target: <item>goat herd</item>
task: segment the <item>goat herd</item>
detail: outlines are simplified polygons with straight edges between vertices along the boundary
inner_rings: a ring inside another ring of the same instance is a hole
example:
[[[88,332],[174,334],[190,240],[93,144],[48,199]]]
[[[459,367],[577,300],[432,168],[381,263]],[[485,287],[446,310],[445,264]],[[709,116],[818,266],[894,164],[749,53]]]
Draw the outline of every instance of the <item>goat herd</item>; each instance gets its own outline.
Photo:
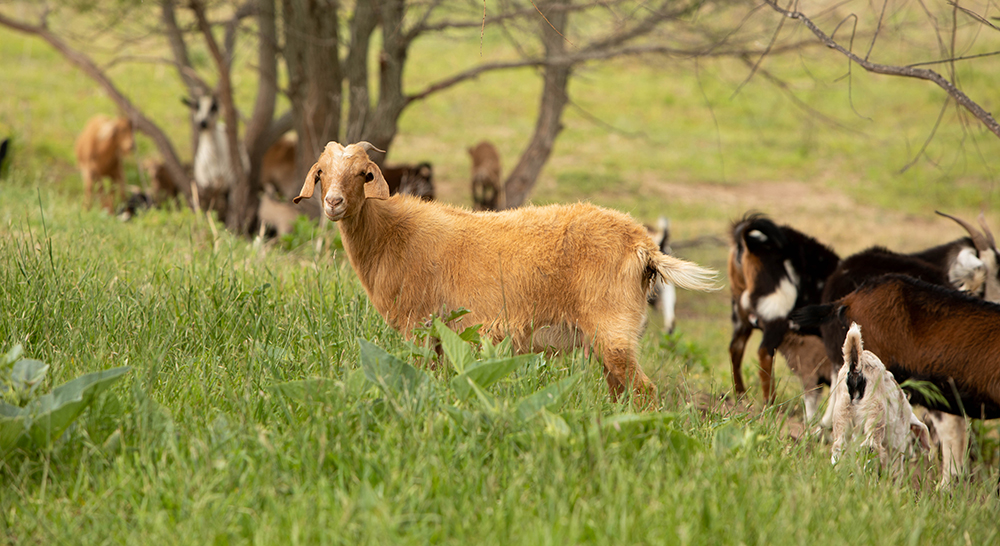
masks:
[[[899,464],[911,444],[908,429],[922,447],[930,447],[927,424],[931,425],[935,443],[940,445],[944,468],[942,485],[964,472],[967,438],[964,418],[990,419],[1000,417],[1000,305],[1000,274],[995,240],[981,215],[982,232],[963,220],[940,213],[960,224],[970,235],[914,254],[900,254],[877,246],[842,259],[822,243],[788,226],[779,226],[763,215],[749,214],[734,224],[728,266],[732,297],[733,335],[730,352],[736,394],[745,392],[740,370],[745,344],[753,328],[762,329],[762,341],[758,351],[762,389],[766,401],[773,401],[772,364],[775,351],[781,351],[803,384],[807,421],[814,419],[818,406],[820,382],[832,385],[831,397],[821,424],[833,428],[835,462],[853,423],[863,428],[864,443],[878,453],[881,463]],[[909,379],[924,382],[925,388],[908,388],[909,402],[897,382]],[[923,423],[913,415],[909,400],[928,409]],[[862,350],[861,331],[868,350]]]
[[[669,329],[673,326],[673,287],[713,291],[715,272],[669,255],[667,224],[645,229],[625,214],[584,203],[505,210],[498,151],[486,141],[470,149],[475,212],[435,202],[431,164],[379,168],[367,155],[376,148],[368,143],[327,145],[303,182],[294,178],[295,139],[284,137],[262,158],[261,222],[281,234],[291,230],[291,222],[300,212],[338,222],[345,251],[372,304],[391,326],[408,337],[431,316],[462,308],[470,311],[450,326],[482,325],[482,333],[498,340],[510,336],[516,351],[585,349],[599,354],[610,393],[615,400],[628,390],[639,405],[655,405],[655,388],[638,364],[639,339],[645,326],[647,298],[656,299]],[[966,469],[966,418],[1000,418],[1000,288],[1000,267],[994,238],[981,216],[982,232],[963,220],[945,215],[963,226],[970,235],[915,254],[899,254],[878,246],[843,259],[812,237],[755,213],[733,223],[728,265],[733,329],[730,351],[735,394],[745,394],[740,362],[753,329],[763,331],[758,353],[760,381],[765,402],[773,402],[772,370],[775,351],[781,352],[802,383],[807,422],[817,418],[821,384],[832,385],[830,401],[819,425],[833,429],[833,462],[842,455],[853,427],[861,430],[862,444],[877,453],[882,465],[899,466],[914,446],[940,445],[944,467],[941,484],[950,483]],[[97,117],[89,122],[75,145],[89,206],[95,192],[102,193],[101,177],[111,177],[118,200],[125,200],[121,156],[135,146],[129,121]],[[199,131],[191,189],[210,209],[234,182],[217,105],[210,96],[189,102]],[[160,165],[149,165],[153,203],[175,197],[178,186]],[[905,390],[896,381],[921,380],[924,386]],[[922,421],[915,416],[910,401],[927,409]],[[101,204],[110,211],[115,197],[102,194]]]
[[[127,198],[122,158],[134,149],[132,124],[128,118],[114,118],[98,115],[89,120],[76,142],[75,152],[84,183],[86,207],[91,207],[95,193],[106,211],[113,212],[115,202],[120,203],[117,213],[126,221],[139,209],[168,202],[178,197],[180,182],[173,179],[161,161],[146,161],[143,169],[150,180],[148,193],[134,190]],[[184,165],[190,179],[193,206],[221,212],[225,209],[227,192],[236,182],[236,174],[231,162],[225,123],[219,120],[220,109],[216,97],[208,95],[192,99],[185,98],[181,101],[191,109],[197,140],[193,165]],[[260,177],[262,192],[258,212],[261,230],[280,236],[290,232],[298,215],[304,214],[315,220],[320,219],[320,207],[313,202],[295,206],[288,203],[298,192],[302,181],[296,177],[296,136],[291,132],[279,139],[263,156]],[[468,150],[472,163],[472,191],[475,210],[499,210],[505,207],[499,154],[491,143],[485,141]],[[416,164],[385,165],[382,170],[392,196],[398,193],[417,196],[427,200],[434,200],[433,169],[429,162]],[[239,155],[244,173],[249,171],[249,158],[242,146]],[[109,192],[101,182],[105,177],[112,183]]]

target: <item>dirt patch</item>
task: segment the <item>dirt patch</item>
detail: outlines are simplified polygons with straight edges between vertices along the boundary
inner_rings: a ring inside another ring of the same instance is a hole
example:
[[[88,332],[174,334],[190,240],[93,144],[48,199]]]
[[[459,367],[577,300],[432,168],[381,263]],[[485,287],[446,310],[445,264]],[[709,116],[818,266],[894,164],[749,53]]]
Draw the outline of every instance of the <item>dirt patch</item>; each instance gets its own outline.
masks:
[[[767,214],[779,223],[789,225],[820,240],[845,256],[873,245],[881,245],[903,252],[916,251],[966,235],[965,231],[952,221],[937,215],[931,210],[919,215],[887,210],[858,202],[843,192],[816,184],[793,181],[763,182],[739,185],[705,183],[685,184],[649,179],[642,182],[642,193],[650,198],[689,207],[693,206],[723,212],[727,220],[705,219],[695,228],[699,233],[725,234],[729,228],[729,222],[750,210]],[[948,211],[974,221],[975,213],[967,211]]]

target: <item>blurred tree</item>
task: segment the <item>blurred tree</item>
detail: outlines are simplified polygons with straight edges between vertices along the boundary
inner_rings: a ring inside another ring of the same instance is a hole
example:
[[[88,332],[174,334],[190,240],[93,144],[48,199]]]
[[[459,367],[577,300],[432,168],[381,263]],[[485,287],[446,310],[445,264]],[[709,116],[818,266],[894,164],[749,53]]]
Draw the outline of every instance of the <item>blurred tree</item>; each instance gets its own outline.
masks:
[[[241,183],[232,188],[223,220],[232,231],[246,233],[253,229],[260,190],[260,161],[266,149],[290,128],[298,132],[297,169],[303,175],[327,141],[368,141],[388,151],[397,133],[399,118],[409,105],[491,71],[536,66],[543,81],[535,130],[508,180],[508,207],[523,204],[551,153],[562,126],[560,120],[568,100],[567,89],[575,65],[648,51],[649,41],[634,49],[628,47],[648,37],[662,25],[689,15],[701,5],[701,0],[661,0],[655,3],[618,0],[502,0],[498,2],[471,0],[244,0],[159,0],[158,22],[145,28],[155,38],[165,41],[180,79],[193,97],[212,93],[218,98],[232,156]],[[151,137],[175,180],[188,180],[174,146],[160,126],[143,112],[142,107],[118,88],[106,69],[85,53],[87,43],[74,35],[68,23],[82,12],[109,31],[127,20],[150,17],[144,3],[134,0],[119,0],[105,4],[75,0],[53,1],[36,4],[19,3],[21,13],[33,13],[32,19],[18,19],[0,12],[0,25],[42,38],[101,86],[124,114],[132,118],[138,131]],[[411,92],[405,88],[404,75],[408,52],[413,42],[430,33],[453,32],[476,33],[500,25],[522,58],[505,62],[483,62]],[[233,95],[233,62],[241,34],[249,34],[256,45],[256,97],[249,117],[242,115]],[[192,40],[201,40],[210,54],[211,70],[195,68],[188,53]],[[289,112],[276,113],[278,89],[283,89],[292,104]],[[244,173],[239,157],[240,143],[248,152],[251,167]],[[120,29],[121,41],[146,39],[150,36],[128,35],[128,29]],[[571,15],[587,22],[574,30],[569,23]],[[279,61],[283,62],[288,82],[279,82]],[[181,184],[181,189],[191,202],[191,184]],[[377,79],[368,73],[376,66]],[[240,120],[246,121],[240,138]]]
[[[870,71],[929,79],[943,88],[951,99],[996,134],[1000,130],[991,115],[961,90],[954,64],[995,54],[972,49],[970,41],[961,55],[955,44],[961,17],[992,32],[998,29],[974,11],[951,3],[952,34],[943,31],[942,15],[920,4],[931,24],[918,41],[911,21],[899,23],[893,37],[903,50],[929,54],[913,44],[939,44],[950,73],[945,78],[915,62],[900,67],[869,61],[878,38],[888,21],[884,8],[865,3],[877,24],[872,31],[860,31],[856,13],[843,14],[844,3],[828,2],[818,5],[818,17],[834,18],[834,29],[827,35],[801,11],[785,9],[770,0],[755,6],[728,0],[269,0],[159,0],[155,16],[141,0],[52,0],[6,3],[0,13],[0,25],[42,38],[102,87],[139,131],[153,140],[175,180],[188,180],[173,143],[143,108],[118,88],[106,69],[86,53],[95,33],[111,34],[122,44],[156,42],[155,50],[169,51],[169,61],[192,97],[213,93],[218,98],[239,183],[232,187],[223,221],[234,232],[247,233],[255,226],[260,190],[260,163],[265,151],[285,132],[294,128],[298,135],[297,172],[302,177],[327,141],[354,142],[365,140],[388,151],[397,135],[399,119],[408,106],[488,72],[533,67],[541,79],[535,128],[505,182],[508,208],[523,205],[551,154],[560,131],[564,109],[572,103],[568,88],[579,66],[622,56],[653,55],[687,58],[730,57],[741,59],[748,65],[747,83],[758,73],[810,114],[823,116],[795,96],[792,88],[764,66],[766,58],[823,44]],[[420,38],[440,33],[482,36],[486,28],[499,30],[519,56],[505,61],[483,61],[415,89],[404,84],[410,47]],[[253,67],[239,75],[256,77],[256,94],[248,116],[234,98],[232,81],[235,53],[255,48]],[[210,52],[208,67],[193,64],[188,50],[197,42]],[[846,21],[854,21],[847,47],[831,38]],[[872,40],[866,56],[852,53],[853,41],[861,36]],[[802,22],[812,35],[786,32],[790,19]],[[278,113],[275,106],[280,91],[287,95],[291,109]],[[241,147],[249,152],[249,169],[245,173],[238,155]],[[89,36],[77,35],[81,19],[92,23]],[[190,183],[180,188],[192,200]],[[190,146],[196,146],[195,126]],[[4,11],[22,14],[17,19]]]

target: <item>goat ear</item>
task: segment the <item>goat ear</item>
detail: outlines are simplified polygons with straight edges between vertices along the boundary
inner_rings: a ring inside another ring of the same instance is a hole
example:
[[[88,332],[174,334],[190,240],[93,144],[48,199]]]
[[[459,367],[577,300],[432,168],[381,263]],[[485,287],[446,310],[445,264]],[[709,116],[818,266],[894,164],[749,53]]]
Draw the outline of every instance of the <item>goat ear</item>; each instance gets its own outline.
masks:
[[[197,109],[197,105],[196,102],[191,99],[187,97],[181,97],[181,102],[186,106],[192,109]]]
[[[313,196],[316,180],[320,175],[320,171],[318,161],[312,167],[306,177],[302,188],[299,195],[293,199],[293,203],[299,203],[303,198],[308,199]]]
[[[367,181],[364,185],[365,195],[366,198],[384,200],[389,198],[390,194],[388,185],[377,165],[371,163],[366,176]]]
[[[917,419],[916,416],[911,413],[910,420],[910,428],[912,433],[917,437],[920,447],[925,451],[930,451],[930,440],[928,427]]]

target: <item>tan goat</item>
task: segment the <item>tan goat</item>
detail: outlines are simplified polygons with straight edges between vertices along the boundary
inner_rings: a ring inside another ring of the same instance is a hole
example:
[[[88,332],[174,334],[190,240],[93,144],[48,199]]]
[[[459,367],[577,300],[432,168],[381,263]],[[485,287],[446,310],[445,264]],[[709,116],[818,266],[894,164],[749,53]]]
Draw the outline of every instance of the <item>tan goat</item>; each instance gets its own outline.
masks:
[[[568,350],[576,346],[593,347],[600,352],[610,393],[616,398],[630,387],[648,403],[655,387],[637,364],[638,343],[645,320],[647,294],[657,276],[687,289],[713,290],[713,271],[661,253],[642,226],[625,214],[584,203],[562,206],[531,207],[501,212],[474,212],[404,195],[390,196],[380,169],[366,154],[375,147],[365,142],[344,146],[331,141],[311,169],[296,200],[311,197],[319,183],[325,216],[339,223],[344,249],[374,306],[390,325],[408,337],[432,315],[463,308],[471,311],[451,326],[482,325],[482,333],[496,340],[510,335],[516,351]]]
[[[125,193],[125,183],[122,159],[124,155],[132,151],[134,147],[134,141],[131,121],[125,118],[114,119],[101,115],[96,115],[90,119],[75,142],[75,155],[83,178],[86,207],[91,208],[96,182],[96,191],[101,197],[102,207],[109,212],[113,212],[115,198],[123,202]],[[114,186],[114,194],[105,193],[102,181],[105,177],[110,178]]]

